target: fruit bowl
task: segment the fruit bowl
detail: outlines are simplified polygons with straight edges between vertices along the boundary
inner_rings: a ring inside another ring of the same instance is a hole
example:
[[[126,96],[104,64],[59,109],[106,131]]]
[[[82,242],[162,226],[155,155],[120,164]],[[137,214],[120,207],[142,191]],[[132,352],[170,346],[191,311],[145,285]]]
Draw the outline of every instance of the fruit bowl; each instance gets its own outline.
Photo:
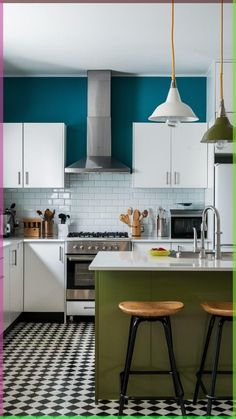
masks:
[[[171,251],[163,248],[153,248],[149,250],[149,253],[153,256],[169,256],[171,252],[169,252]]]

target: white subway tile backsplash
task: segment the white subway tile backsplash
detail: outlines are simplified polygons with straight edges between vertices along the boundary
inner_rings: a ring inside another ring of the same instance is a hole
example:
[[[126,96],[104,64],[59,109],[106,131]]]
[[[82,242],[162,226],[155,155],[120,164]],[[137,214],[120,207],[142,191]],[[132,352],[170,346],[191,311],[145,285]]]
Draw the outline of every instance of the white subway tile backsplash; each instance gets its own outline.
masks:
[[[191,202],[198,205],[204,206],[204,189],[144,189],[132,188],[132,179],[130,174],[102,173],[92,173],[90,174],[66,174],[66,178],[65,189],[4,189],[4,203],[5,207],[10,206],[11,202],[16,202],[17,216],[18,219],[25,217],[33,217],[37,216],[37,209],[45,210],[46,208],[55,209],[56,213],[55,222],[59,221],[57,216],[61,212],[65,212],[71,216],[71,230],[111,230],[130,231],[127,226],[119,221],[119,217],[120,213],[126,213],[128,207],[138,208],[141,210],[148,209],[151,215],[144,220],[145,228],[145,232],[152,231],[155,226],[155,220],[158,207],[161,206],[168,211],[172,208],[178,208],[177,203],[182,202]]]

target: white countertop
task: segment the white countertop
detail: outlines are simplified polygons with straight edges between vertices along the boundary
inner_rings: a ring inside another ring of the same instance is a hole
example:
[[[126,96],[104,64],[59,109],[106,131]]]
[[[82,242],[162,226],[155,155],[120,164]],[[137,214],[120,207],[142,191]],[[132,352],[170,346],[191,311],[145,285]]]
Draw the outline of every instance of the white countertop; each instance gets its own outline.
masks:
[[[168,237],[147,236],[146,236],[142,236],[138,238],[135,238],[131,237],[131,241],[134,242],[140,243],[153,242],[168,242],[172,243],[176,242],[187,243],[193,243],[193,239],[175,239]],[[211,242],[211,240],[209,239],[205,239],[205,242]],[[200,239],[197,240],[200,242]]]
[[[66,240],[63,238],[54,237],[52,238],[35,238],[17,237],[10,237],[8,238],[4,238],[3,241],[3,246],[4,248],[13,244],[19,243],[22,242],[63,242]]]
[[[89,267],[90,270],[129,271],[232,271],[233,263],[229,258],[226,260],[188,259],[159,256],[152,256],[147,252],[132,251],[128,252],[108,252],[106,251],[98,253]]]

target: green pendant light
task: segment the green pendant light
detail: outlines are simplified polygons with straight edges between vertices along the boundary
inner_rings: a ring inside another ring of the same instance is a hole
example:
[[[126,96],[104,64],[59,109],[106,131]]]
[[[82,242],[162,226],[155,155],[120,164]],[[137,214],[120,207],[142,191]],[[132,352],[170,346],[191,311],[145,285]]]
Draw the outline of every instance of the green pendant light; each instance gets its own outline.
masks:
[[[233,141],[233,128],[229,120],[226,115],[224,103],[223,90],[223,0],[221,0],[221,8],[220,31],[220,104],[219,113],[214,125],[210,128],[208,130],[204,135],[201,141],[202,143],[206,143],[211,144],[216,143],[216,147],[219,149],[223,149],[226,144]]]

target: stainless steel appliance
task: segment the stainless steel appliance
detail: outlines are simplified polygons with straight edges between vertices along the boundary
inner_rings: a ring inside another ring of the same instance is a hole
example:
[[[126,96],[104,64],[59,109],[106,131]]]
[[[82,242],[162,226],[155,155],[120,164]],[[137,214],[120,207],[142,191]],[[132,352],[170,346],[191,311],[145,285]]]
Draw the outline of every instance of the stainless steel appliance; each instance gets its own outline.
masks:
[[[203,209],[188,209],[190,210],[184,209],[185,210],[179,209],[170,209],[171,219],[171,238],[178,239],[193,239],[194,235],[193,228],[196,228],[197,238],[201,238],[201,229],[202,215]],[[205,231],[205,238],[207,233]]]
[[[87,156],[77,161],[71,165],[65,168],[65,172],[70,173],[99,172],[125,172],[130,173],[130,168],[125,165],[111,156],[112,149],[111,148],[111,70],[91,70],[87,72],[88,78],[88,92],[87,103],[88,107],[87,112]]]
[[[69,233],[66,243],[66,265],[67,277],[66,300],[66,312],[67,316],[82,315],[95,315],[95,275],[93,271],[89,271],[88,267],[96,255],[100,251],[126,251],[131,250],[131,241],[129,238],[127,233],[114,232],[94,233],[75,232],[73,233]]]

